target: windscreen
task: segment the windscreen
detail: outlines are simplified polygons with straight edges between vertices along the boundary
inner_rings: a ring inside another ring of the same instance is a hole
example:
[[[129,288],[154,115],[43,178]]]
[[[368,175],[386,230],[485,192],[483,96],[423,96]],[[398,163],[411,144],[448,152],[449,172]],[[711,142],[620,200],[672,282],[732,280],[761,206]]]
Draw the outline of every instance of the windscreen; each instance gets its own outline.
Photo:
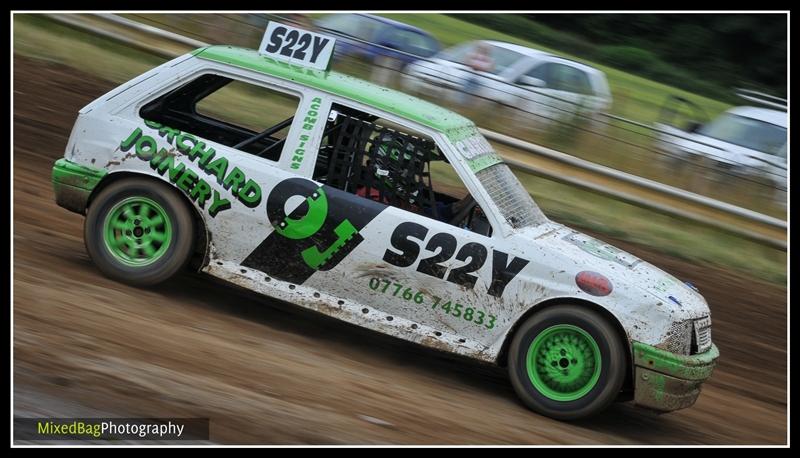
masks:
[[[780,155],[787,142],[787,130],[779,126],[751,118],[729,114],[724,114],[709,124],[700,129],[698,133],[713,138],[757,151],[775,155]]]
[[[547,221],[546,217],[527,191],[509,168],[497,154],[485,138],[477,132],[455,143],[456,147],[466,160],[471,170],[500,211],[500,215],[514,228],[519,228],[539,225]]]

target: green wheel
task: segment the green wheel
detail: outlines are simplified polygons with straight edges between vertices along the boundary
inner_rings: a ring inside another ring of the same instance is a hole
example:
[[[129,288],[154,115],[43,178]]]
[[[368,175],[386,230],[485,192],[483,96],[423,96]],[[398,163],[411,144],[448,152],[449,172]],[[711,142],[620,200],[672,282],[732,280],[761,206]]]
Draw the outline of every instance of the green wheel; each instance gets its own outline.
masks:
[[[531,382],[536,389],[545,396],[556,401],[574,401],[586,395],[597,384],[602,366],[599,347],[592,336],[577,326],[563,324],[552,326],[539,333],[530,345],[526,357],[526,368]]]
[[[563,420],[573,420],[590,416],[603,410],[615,400],[621,389],[627,369],[627,361],[624,344],[615,329],[605,317],[587,307],[572,305],[556,305],[535,314],[522,324],[515,334],[509,349],[509,373],[516,392],[527,406],[535,411],[551,417]]]
[[[104,274],[119,281],[136,285],[150,285],[165,281],[185,266],[191,255],[194,236],[194,224],[190,211],[177,192],[162,182],[151,179],[137,177],[124,179],[113,183],[100,191],[91,201],[84,226],[84,237],[87,250],[93,261]]]
[[[157,261],[168,252],[173,231],[173,225],[165,209],[154,200],[144,197],[134,197],[126,198],[116,203],[107,214],[103,224],[103,238],[106,248],[119,262],[131,266],[145,266]]]

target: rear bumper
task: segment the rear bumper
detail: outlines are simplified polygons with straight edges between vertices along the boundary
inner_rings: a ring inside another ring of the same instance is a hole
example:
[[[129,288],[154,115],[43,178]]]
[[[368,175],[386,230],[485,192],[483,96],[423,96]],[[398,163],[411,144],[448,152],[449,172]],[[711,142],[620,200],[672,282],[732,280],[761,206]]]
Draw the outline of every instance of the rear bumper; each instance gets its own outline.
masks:
[[[700,387],[711,375],[716,364],[719,354],[718,348],[714,345],[707,351],[698,355],[685,356],[676,354],[634,341],[635,390],[634,401],[637,405],[664,412],[677,410],[689,407],[694,404],[700,393]]]
[[[54,188],[56,203],[60,206],[68,210],[78,213],[84,214],[90,196],[92,191],[106,174],[105,170],[80,165],[62,158],[56,161],[52,170],[52,181]]]

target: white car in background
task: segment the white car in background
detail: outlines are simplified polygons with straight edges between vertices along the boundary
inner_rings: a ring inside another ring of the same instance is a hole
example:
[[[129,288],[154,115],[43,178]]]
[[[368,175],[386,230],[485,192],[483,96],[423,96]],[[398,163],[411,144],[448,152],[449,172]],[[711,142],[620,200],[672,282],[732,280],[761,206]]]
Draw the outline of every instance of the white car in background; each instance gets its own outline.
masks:
[[[787,184],[787,129],[788,117],[787,112],[773,109],[748,106],[740,106],[728,110],[710,122],[703,124],[691,123],[686,131],[664,123],[656,126],[662,131],[660,138],[660,147],[680,159],[691,159],[699,157],[712,162],[716,167],[729,170],[739,175],[760,176],[769,180],[780,190],[785,191]]]
[[[403,88],[409,91],[435,97],[441,96],[461,98],[471,78],[475,78],[470,94],[550,119],[563,119],[563,115],[573,115],[577,113],[593,113],[607,111],[612,104],[612,96],[604,73],[592,67],[542,51],[514,44],[496,41],[479,40],[463,43],[440,52],[428,60],[420,60],[408,65],[403,78]],[[475,71],[467,65],[469,57],[480,45],[487,50],[493,64],[491,71]]]

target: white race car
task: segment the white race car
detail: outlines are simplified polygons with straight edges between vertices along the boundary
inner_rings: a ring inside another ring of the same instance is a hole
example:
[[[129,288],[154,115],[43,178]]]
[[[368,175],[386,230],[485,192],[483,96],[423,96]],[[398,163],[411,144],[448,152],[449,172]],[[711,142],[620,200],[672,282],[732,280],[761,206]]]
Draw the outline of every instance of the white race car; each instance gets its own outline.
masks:
[[[215,45],[173,59],[116,88],[80,110],[64,155],[52,169],[56,200],[64,208],[85,215],[85,243],[89,255],[104,275],[137,286],[163,282],[188,266],[259,293],[408,341],[508,367],[512,384],[526,406],[557,419],[576,419],[597,413],[619,399],[664,412],[693,405],[719,354],[711,339],[709,305],[695,289],[638,258],[548,219],[471,121],[433,104],[326,69],[335,42],[332,38],[271,22],[259,51]],[[459,196],[453,183],[464,184]]]

